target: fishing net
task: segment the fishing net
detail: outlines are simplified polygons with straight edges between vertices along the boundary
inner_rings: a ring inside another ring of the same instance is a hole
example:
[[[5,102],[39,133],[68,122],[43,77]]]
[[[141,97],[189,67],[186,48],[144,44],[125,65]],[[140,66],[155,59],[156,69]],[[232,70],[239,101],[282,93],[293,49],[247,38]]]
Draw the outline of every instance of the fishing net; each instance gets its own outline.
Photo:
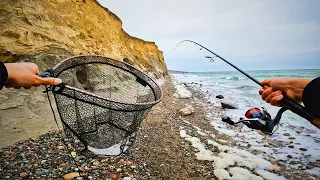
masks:
[[[61,62],[54,67],[50,72],[50,76],[61,78],[63,82],[60,86],[51,86],[51,91],[53,92],[57,107],[64,129],[65,135],[74,142],[76,149],[84,154],[89,153],[97,155],[117,155],[121,154],[131,147],[139,128],[140,124],[150,110],[152,106],[156,104],[161,100],[162,92],[160,88],[152,79],[142,72],[130,65],[126,63],[103,56],[87,55],[72,57]]]

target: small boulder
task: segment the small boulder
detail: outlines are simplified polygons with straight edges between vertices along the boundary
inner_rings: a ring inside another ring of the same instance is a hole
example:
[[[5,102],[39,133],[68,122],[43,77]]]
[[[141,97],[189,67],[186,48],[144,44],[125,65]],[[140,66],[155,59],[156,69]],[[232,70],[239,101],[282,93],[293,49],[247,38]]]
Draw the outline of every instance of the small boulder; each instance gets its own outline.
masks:
[[[109,177],[112,179],[117,179],[118,175],[116,174],[111,174]]]
[[[224,99],[224,96],[222,95],[217,95],[216,98],[220,99]]]
[[[77,172],[73,172],[71,173],[66,174],[62,177],[65,179],[72,179],[76,177],[79,177],[81,175]]]
[[[21,172],[20,175],[20,177],[28,177],[30,175],[26,172]]]
[[[185,116],[186,116],[190,115],[194,113],[194,108],[192,106],[188,106],[179,110],[180,115]]]
[[[305,148],[300,148],[301,151],[307,151],[309,149]]]
[[[221,104],[222,108],[229,109],[237,109],[236,106],[231,104],[232,103],[225,102],[221,102]]]

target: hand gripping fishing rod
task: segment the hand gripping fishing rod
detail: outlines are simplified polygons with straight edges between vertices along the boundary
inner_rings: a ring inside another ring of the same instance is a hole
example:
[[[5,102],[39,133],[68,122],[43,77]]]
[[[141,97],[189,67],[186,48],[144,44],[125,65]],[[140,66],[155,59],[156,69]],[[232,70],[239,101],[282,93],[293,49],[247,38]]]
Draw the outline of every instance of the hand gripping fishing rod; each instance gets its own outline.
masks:
[[[269,119],[264,126],[264,128],[260,128],[259,130],[261,130],[267,133],[272,134],[274,130],[274,127],[279,124],[280,119],[283,112],[287,110],[290,110],[296,114],[304,118],[317,127],[320,128],[320,120],[318,117],[317,119],[313,117],[307,112],[303,106],[299,104],[287,97],[287,96],[283,95],[283,98],[280,103],[283,107],[278,111],[277,115],[273,120],[270,118]],[[237,70],[248,78],[250,79],[263,88],[266,89],[269,87],[265,85],[263,85],[257,80],[236,66],[217,54],[200,44],[191,40],[183,40],[173,49],[176,49],[181,43],[186,42],[190,42],[195,44],[206,50],[212,54],[216,57],[222,60]],[[250,121],[248,125],[248,121],[246,121],[245,125],[249,126],[250,128]],[[267,113],[268,115],[267,111],[263,111],[263,113]],[[266,117],[267,117],[271,117],[267,115]],[[253,128],[256,129],[258,128]]]

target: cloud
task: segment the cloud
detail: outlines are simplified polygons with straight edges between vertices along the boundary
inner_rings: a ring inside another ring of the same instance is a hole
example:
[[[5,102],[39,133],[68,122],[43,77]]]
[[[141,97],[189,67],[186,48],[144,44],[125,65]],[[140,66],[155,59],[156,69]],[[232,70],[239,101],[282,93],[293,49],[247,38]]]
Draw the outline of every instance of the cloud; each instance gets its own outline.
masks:
[[[98,0],[101,4],[109,9],[122,19],[125,31],[134,36],[151,41],[155,41],[164,54],[169,69],[190,70],[197,71],[196,67],[200,70],[210,70],[206,62],[199,62],[195,59],[202,58],[203,53],[199,53],[198,49],[193,46],[183,45],[176,51],[172,50],[178,42],[184,39],[191,39],[204,45],[226,58],[241,66],[249,67],[250,63],[261,63],[265,69],[280,68],[287,68],[289,63],[291,68],[301,68],[303,63],[303,68],[320,68],[320,10],[320,1],[316,0],[301,1],[297,0],[284,0],[280,1],[272,0],[266,1],[244,0],[203,0],[199,1],[185,0],[163,0],[159,1],[143,0],[128,1],[120,0]],[[300,60],[296,57],[306,58]],[[264,63],[268,61],[271,63]]]

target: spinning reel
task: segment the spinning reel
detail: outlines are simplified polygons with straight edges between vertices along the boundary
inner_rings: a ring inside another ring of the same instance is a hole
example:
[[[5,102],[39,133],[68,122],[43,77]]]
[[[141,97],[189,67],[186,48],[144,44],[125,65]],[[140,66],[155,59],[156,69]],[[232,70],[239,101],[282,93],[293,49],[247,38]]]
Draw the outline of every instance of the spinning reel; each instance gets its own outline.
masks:
[[[271,135],[278,129],[280,120],[283,112],[284,112],[289,109],[287,107],[283,107],[278,111],[277,115],[273,119],[266,109],[262,107],[262,110],[258,108],[253,108],[248,110],[245,114],[245,115],[247,119],[241,119],[240,121],[236,122],[232,121],[229,117],[226,117],[222,118],[222,121],[234,126],[235,126],[241,123],[245,124],[248,127],[252,129],[256,129],[267,135]]]

